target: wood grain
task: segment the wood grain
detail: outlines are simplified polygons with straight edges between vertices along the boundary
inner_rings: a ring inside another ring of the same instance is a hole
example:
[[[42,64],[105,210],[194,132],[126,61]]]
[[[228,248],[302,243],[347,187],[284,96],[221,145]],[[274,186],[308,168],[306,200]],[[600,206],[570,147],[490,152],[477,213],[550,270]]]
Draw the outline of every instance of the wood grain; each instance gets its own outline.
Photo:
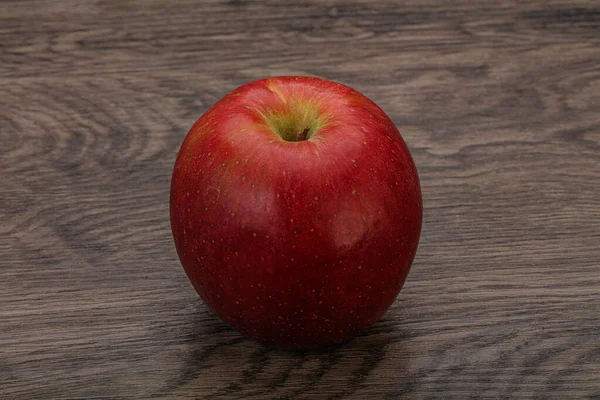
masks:
[[[600,398],[600,5],[593,1],[470,2],[420,1],[397,2],[363,0],[311,2],[189,1],[4,1],[0,3],[0,399],[151,398],[229,399],[329,399]],[[404,290],[384,319],[351,342],[318,352],[296,353],[263,348],[226,327],[205,308],[186,279],[173,248],[168,219],[168,195],[171,170],[178,147],[190,126],[203,111],[230,90],[247,81],[278,74],[311,74],[347,83],[376,101],[398,125],[413,154],[421,176],[425,211],[424,229],[418,255]]]

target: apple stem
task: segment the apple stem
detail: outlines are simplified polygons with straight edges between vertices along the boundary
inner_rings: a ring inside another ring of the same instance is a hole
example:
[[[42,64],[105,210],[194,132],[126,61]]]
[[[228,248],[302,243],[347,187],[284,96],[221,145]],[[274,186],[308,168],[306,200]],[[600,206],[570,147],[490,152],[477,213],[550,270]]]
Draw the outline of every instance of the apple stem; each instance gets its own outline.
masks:
[[[310,132],[310,128],[308,127],[307,127],[297,135],[297,141],[302,141],[306,140],[309,132]]]

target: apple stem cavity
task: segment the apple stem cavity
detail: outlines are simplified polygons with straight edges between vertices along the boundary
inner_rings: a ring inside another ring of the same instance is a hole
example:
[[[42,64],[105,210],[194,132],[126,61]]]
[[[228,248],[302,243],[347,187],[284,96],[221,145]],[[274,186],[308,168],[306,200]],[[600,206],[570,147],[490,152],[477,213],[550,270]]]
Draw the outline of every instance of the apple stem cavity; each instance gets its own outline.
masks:
[[[308,134],[310,132],[310,128],[308,127],[306,127],[303,131],[299,132],[296,138],[296,141],[303,141],[307,140]]]

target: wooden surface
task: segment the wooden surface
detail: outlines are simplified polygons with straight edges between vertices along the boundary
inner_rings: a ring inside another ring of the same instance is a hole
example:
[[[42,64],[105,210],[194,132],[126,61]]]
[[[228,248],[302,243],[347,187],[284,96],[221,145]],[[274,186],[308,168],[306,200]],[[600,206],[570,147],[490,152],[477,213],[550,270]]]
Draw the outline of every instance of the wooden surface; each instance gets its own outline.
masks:
[[[482,2],[410,1],[399,4],[381,1],[272,2],[228,1],[3,1],[0,7],[0,399],[103,399],[126,398],[254,399],[331,399],[600,398],[600,3],[593,1]],[[298,353],[267,349],[240,336],[211,315],[195,293],[178,262],[169,228],[168,201],[170,175],[177,149],[191,125],[210,105],[242,82],[280,74],[310,74],[341,81],[368,95],[390,115],[408,143],[420,172],[425,207],[424,228],[418,254],[405,288],[385,318],[352,342],[322,351]]]

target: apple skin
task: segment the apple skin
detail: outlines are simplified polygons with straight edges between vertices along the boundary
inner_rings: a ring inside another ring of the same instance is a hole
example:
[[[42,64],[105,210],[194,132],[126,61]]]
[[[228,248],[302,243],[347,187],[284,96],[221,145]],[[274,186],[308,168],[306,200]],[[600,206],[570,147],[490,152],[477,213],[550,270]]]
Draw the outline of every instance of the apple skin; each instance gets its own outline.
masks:
[[[216,103],[194,124],[180,148],[172,178],[170,202],[171,225],[177,252],[190,281],[205,303],[225,322],[243,334],[266,345],[292,349],[311,349],[347,340],[377,321],[394,301],[402,288],[416,253],[422,224],[422,201],[417,170],[399,131],[381,109],[366,97],[345,85],[314,77],[288,77],[284,76],[255,81],[241,86]],[[305,129],[313,130],[308,140],[286,141],[281,136]]]

